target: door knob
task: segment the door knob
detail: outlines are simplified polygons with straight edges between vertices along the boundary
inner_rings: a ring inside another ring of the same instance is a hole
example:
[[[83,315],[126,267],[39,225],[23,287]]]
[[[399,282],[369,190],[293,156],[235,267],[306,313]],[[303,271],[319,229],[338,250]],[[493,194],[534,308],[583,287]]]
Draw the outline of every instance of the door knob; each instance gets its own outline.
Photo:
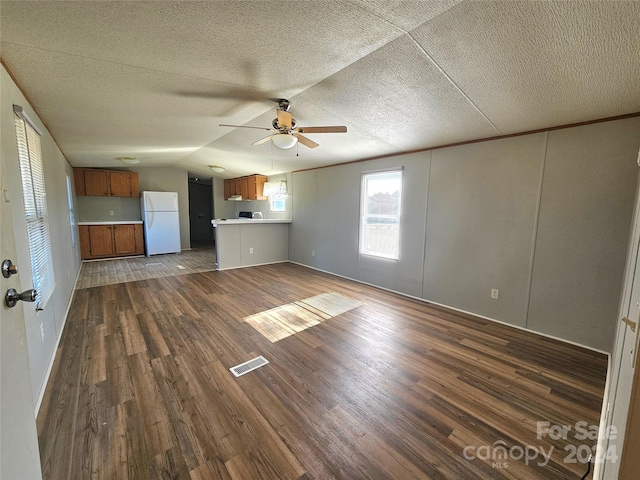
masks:
[[[15,289],[12,288],[7,290],[5,297],[5,302],[7,306],[11,308],[15,306],[19,300],[29,302],[35,302],[37,295],[37,291],[34,289],[27,290],[19,294]]]
[[[2,273],[3,277],[8,278],[13,274],[17,274],[17,267],[13,264],[11,260],[7,259],[5,259],[2,263]]]

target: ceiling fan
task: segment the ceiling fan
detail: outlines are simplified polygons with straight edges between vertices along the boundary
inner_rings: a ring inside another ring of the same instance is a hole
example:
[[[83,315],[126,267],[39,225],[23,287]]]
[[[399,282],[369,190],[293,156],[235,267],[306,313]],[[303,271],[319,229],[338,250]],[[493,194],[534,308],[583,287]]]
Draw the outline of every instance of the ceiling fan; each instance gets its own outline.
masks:
[[[255,142],[251,145],[259,145],[271,140],[276,147],[283,149],[288,149],[294,147],[298,142],[309,148],[317,148],[319,144],[300,134],[303,133],[343,133],[347,132],[347,126],[327,126],[305,127],[298,127],[296,122],[289,111],[291,104],[287,99],[278,99],[277,117],[272,121],[272,128],[259,127],[255,126],[220,124],[220,126],[242,128],[250,128],[264,130],[272,132],[270,135]]]

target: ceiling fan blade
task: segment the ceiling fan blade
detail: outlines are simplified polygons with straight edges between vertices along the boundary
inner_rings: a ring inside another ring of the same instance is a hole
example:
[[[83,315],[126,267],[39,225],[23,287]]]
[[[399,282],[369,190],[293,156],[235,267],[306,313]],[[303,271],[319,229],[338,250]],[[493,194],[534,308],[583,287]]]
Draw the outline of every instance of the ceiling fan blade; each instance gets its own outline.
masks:
[[[265,143],[271,139],[272,135],[267,136],[251,144],[254,145],[260,145],[264,143]]]
[[[219,126],[227,127],[242,128],[250,128],[264,130],[268,131],[272,131],[272,129],[264,127],[251,126],[243,125],[237,125],[223,124],[219,124]]]
[[[281,127],[285,127],[289,130],[292,126],[292,113],[288,112],[278,109],[277,111],[277,115],[278,125]]]
[[[315,148],[319,146],[319,144],[302,135],[298,133],[293,134],[297,137],[299,142],[309,148]]]
[[[301,127],[297,128],[297,131],[303,133],[347,133],[347,126],[317,126],[315,127]]]

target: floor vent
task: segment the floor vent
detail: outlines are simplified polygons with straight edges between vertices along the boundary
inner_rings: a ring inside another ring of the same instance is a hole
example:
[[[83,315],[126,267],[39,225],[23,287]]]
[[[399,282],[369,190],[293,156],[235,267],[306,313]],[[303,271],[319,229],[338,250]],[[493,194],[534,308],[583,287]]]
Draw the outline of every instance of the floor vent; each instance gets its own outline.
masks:
[[[269,363],[263,356],[260,356],[255,358],[236,366],[229,369],[233,374],[236,378],[258,368],[263,366]]]

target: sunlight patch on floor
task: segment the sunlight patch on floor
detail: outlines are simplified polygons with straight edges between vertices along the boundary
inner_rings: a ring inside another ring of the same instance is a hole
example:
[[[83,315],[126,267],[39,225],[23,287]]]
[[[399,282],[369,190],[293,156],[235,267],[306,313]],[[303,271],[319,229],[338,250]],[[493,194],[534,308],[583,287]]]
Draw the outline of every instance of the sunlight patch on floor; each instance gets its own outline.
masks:
[[[290,336],[364,304],[361,302],[335,293],[329,292],[261,312],[244,318],[243,320],[253,327],[258,332],[273,343]]]

